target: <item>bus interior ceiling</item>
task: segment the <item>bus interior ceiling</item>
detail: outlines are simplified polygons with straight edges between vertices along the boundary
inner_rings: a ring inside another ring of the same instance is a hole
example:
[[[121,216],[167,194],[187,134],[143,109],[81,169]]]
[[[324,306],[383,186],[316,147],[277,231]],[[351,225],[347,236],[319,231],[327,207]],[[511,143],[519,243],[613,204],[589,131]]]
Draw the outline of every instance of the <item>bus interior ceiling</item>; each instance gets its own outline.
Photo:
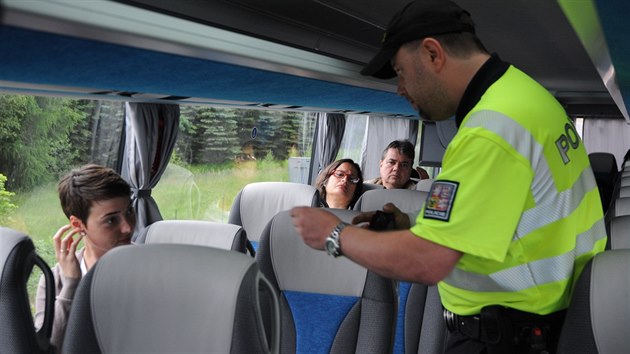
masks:
[[[379,80],[360,76],[358,72],[377,50],[388,20],[407,0],[296,0],[289,3],[281,0],[235,0],[213,1],[128,0],[79,2],[71,0],[0,0],[0,90],[7,92],[62,95],[155,102],[203,103],[227,106],[349,113],[370,113],[388,116],[416,118],[405,100],[396,95],[395,80]],[[630,5],[622,2],[560,0],[556,1],[536,0],[455,0],[472,13],[479,34],[487,48],[531,75],[556,95],[572,116],[629,119],[625,103],[630,95],[630,52],[624,41],[623,17],[630,9]]]

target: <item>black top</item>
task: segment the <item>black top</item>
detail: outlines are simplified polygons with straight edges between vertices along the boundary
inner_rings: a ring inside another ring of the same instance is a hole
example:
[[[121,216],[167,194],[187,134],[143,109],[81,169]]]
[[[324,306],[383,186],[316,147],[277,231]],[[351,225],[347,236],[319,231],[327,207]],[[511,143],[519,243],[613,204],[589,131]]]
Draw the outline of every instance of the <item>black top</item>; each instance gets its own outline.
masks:
[[[467,87],[457,109],[455,118],[458,129],[463,119],[468,113],[478,102],[487,89],[506,72],[510,65],[509,63],[502,61],[496,53],[493,53],[489,59],[484,64],[474,76]]]

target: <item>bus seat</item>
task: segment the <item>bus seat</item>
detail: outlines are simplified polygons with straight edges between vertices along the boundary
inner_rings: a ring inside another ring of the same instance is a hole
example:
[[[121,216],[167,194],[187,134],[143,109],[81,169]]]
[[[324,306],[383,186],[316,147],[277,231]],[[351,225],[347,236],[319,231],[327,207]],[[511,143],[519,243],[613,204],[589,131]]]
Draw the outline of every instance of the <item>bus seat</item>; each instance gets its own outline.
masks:
[[[618,216],[613,218],[611,222],[610,243],[610,249],[630,249],[630,215],[626,215],[622,216]]]
[[[30,354],[49,353],[53,350],[50,343],[54,311],[55,289],[51,270],[42,258],[37,255],[32,241],[28,236],[12,229],[0,227],[0,316],[2,323],[0,334],[0,353]],[[40,328],[36,331],[28,296],[27,285],[29,277],[35,265],[39,267],[43,273],[46,283],[47,294],[44,321]]]
[[[402,212],[418,212],[422,207],[426,199],[428,192],[416,190],[396,189],[377,189],[375,190],[368,190],[363,193],[354,206],[354,210],[364,211],[381,210],[384,204],[390,202],[396,205]]]
[[[256,249],[258,241],[263,230],[271,218],[278,212],[289,209],[296,206],[312,206],[314,207],[319,205],[319,194],[314,186],[304,184],[288,182],[255,182],[247,185],[239,192],[232,204],[228,220],[229,223],[242,226],[247,233],[248,238]]]
[[[618,198],[625,198],[630,197],[630,187],[626,186],[627,187],[620,187],[619,192]]]
[[[402,324],[397,326],[397,330],[394,351],[395,354],[414,354],[419,353],[434,354],[443,353],[445,349],[447,330],[443,316],[443,309],[439,295],[437,286],[428,286],[424,284],[403,282],[399,282],[399,293],[403,294],[405,291],[404,286],[409,287],[406,298],[399,300],[406,303],[403,308],[399,307],[399,311],[405,312],[396,319]]]
[[[422,179],[424,180],[419,180],[416,184],[416,190],[426,192],[428,193],[429,192],[434,180],[432,179]]]
[[[134,246],[120,246],[106,253],[84,277],[77,289],[68,321],[63,348],[63,354],[105,353],[277,353],[279,341],[279,316],[278,296],[269,282],[260,272],[253,258],[236,252],[210,247],[176,244],[146,244]],[[270,321],[263,323],[262,308],[268,312]]]
[[[589,154],[589,159],[596,181],[599,190],[603,208],[605,213],[607,211],[610,205],[612,198],[615,184],[617,180],[618,170],[618,166],[614,154],[606,152],[595,152]]]
[[[246,253],[247,249],[248,240],[245,232],[241,226],[230,224],[206,221],[186,220],[162,220],[154,223],[142,230],[135,242],[136,244],[167,243],[189,244],[214,247]]]
[[[630,197],[630,177],[626,176],[622,176],[623,172],[620,172],[616,181],[615,182],[612,197],[611,203],[609,206],[608,212],[614,208],[615,200],[619,198],[625,198]]]
[[[423,284],[404,282],[398,282],[397,286],[398,292],[398,305],[395,340],[394,353],[441,353],[444,349],[443,345],[446,334],[446,329],[442,316],[442,307],[436,286],[428,286]],[[380,210],[385,203],[391,202],[404,212],[416,212],[421,209],[429,192],[414,190],[393,189],[395,190],[384,190],[372,191],[364,193],[355,206],[356,210],[363,211]]]
[[[614,216],[621,216],[630,215],[630,198],[617,198],[614,203]]]
[[[256,259],[262,272],[269,278],[281,295],[280,299],[282,319],[281,340],[281,353],[388,353],[392,351],[396,308],[394,282],[376,274],[342,256],[336,258],[329,256],[326,252],[312,249],[305,244],[293,225],[288,211],[283,211],[274,216],[266,227],[261,237]],[[348,223],[358,211],[341,209],[326,209]]]
[[[370,183],[365,183],[364,181],[363,186],[363,193],[364,193],[369,190],[378,189],[385,189],[383,185],[376,184]]]
[[[603,353],[627,353],[630,346],[630,337],[627,332],[630,327],[630,271],[630,249],[607,250],[595,256],[585,267],[577,282],[559,339],[558,353],[586,353],[590,354]]]

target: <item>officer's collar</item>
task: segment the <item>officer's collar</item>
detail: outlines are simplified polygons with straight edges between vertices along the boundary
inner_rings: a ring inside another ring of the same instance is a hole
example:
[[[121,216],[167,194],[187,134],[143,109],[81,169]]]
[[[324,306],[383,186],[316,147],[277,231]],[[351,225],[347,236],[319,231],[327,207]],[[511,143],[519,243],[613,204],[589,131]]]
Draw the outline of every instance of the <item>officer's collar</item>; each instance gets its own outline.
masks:
[[[487,89],[506,72],[510,65],[509,63],[502,61],[496,53],[493,53],[490,58],[486,61],[474,76],[467,87],[456,111],[456,124],[458,128],[466,115],[478,102]]]

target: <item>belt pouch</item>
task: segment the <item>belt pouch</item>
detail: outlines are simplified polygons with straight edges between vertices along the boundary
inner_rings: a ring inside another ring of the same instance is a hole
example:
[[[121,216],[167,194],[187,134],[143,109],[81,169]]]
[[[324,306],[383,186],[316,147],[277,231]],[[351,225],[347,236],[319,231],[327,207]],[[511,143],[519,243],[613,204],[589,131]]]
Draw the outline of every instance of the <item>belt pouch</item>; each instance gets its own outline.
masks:
[[[480,315],[482,341],[487,342],[488,354],[503,353],[513,353],[514,349],[514,335],[510,319],[505,316],[502,306],[492,305],[494,306],[487,306],[482,309]]]

